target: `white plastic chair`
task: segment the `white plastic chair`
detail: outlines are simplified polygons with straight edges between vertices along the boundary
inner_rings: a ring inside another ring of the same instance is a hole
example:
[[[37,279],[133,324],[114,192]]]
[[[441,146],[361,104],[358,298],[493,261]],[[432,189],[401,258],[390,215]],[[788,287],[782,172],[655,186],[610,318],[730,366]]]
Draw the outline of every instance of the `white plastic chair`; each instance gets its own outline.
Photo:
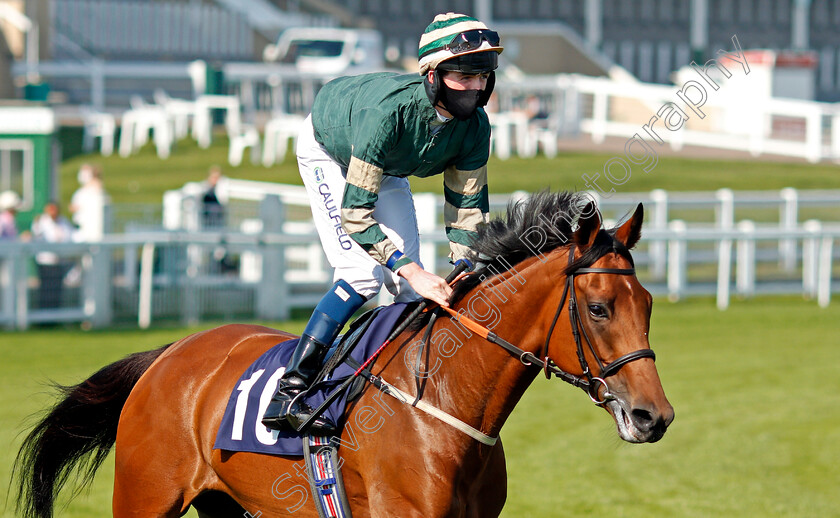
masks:
[[[172,121],[174,128],[174,137],[179,140],[188,136],[189,132],[189,126],[190,120],[195,120],[196,106],[195,102],[171,97],[163,89],[156,89],[154,93],[155,104],[163,107],[167,115]]]
[[[195,112],[193,124],[193,136],[201,148],[205,149],[210,146],[212,138],[212,121],[211,110],[216,109],[222,109],[226,111],[225,120],[225,127],[231,140],[237,135],[242,134],[239,99],[235,96],[221,95],[200,95],[195,103]]]
[[[148,142],[149,132],[152,131],[157,153],[160,158],[169,158],[172,142],[172,132],[170,119],[162,107],[132,103],[138,107],[128,110],[123,114],[121,122],[121,135],[119,145],[119,154],[123,157],[127,157],[133,154]]]
[[[255,163],[259,161],[260,149],[260,136],[258,130],[251,125],[240,125],[240,129],[239,133],[230,135],[229,153],[228,158],[230,164],[234,166],[240,165],[242,161],[242,157],[246,148],[251,147],[251,162]]]
[[[98,112],[88,107],[82,107],[83,131],[83,151],[90,152],[94,150],[95,139],[100,137],[100,151],[102,155],[109,156],[113,153],[114,147],[114,139],[116,127],[115,117],[110,114],[102,112]]]
[[[282,114],[271,119],[265,126],[265,136],[263,150],[262,162],[264,166],[268,167],[276,163],[281,163],[284,161],[288,146],[288,142],[291,141],[294,149],[300,129],[305,119],[302,116],[293,114]]]
[[[527,135],[527,146],[519,155],[526,157],[535,157],[540,147],[547,158],[555,158],[558,151],[558,132],[554,129],[554,125],[551,120],[545,121],[532,121],[528,124]]]

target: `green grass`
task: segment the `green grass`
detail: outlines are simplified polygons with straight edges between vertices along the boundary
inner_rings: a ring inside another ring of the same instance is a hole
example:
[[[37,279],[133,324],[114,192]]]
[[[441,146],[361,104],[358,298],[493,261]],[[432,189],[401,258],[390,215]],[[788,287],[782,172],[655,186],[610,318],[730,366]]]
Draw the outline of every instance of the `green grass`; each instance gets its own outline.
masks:
[[[505,517],[588,516],[732,517],[737,516],[805,517],[838,515],[840,496],[835,489],[840,476],[840,382],[837,374],[839,305],[820,310],[814,303],[791,297],[735,301],[727,312],[717,312],[711,299],[694,299],[674,305],[658,300],[654,307],[651,338],[664,388],[676,411],[676,420],[659,444],[633,445],[619,441],[609,415],[593,406],[584,394],[557,380],[550,382],[539,376],[502,431],[508,461],[509,487]],[[3,334],[3,361],[0,367],[0,437],[9,447],[0,452],[0,493],[6,490],[10,465],[19,443],[24,418],[50,402],[42,381],[49,379],[65,384],[76,383],[103,365],[134,351],[149,349],[180,337],[195,329],[161,329],[152,331],[88,332],[59,329]],[[109,459],[88,494],[77,497],[58,517],[89,518],[109,515],[113,465]],[[303,323],[281,324],[281,328],[299,331]],[[9,507],[2,516],[12,516]]]
[[[609,419],[575,392],[539,379],[516,409],[504,432],[510,476],[510,505],[504,516],[550,516],[552,509],[563,509],[565,515],[608,516],[730,517],[735,516],[836,516],[840,501],[836,488],[840,470],[840,401],[836,362],[840,343],[836,323],[840,308],[821,309],[792,297],[737,302],[727,312],[716,312],[710,300],[696,299],[678,304],[655,303],[651,338],[663,384],[677,417],[661,442],[650,445],[632,445],[620,442]]]
[[[709,299],[693,299],[674,305],[658,301],[653,312],[652,339],[663,384],[678,418],[661,442],[651,445],[629,445],[618,440],[611,419],[579,392],[557,381],[536,380],[502,432],[508,459],[509,495],[504,517],[576,515],[629,517],[638,516],[701,517],[760,516],[808,517],[837,515],[840,500],[835,487],[840,478],[840,379],[837,375],[839,305],[824,309],[796,298],[760,299],[734,302],[728,311],[719,313]],[[3,334],[0,374],[0,440],[11,446],[0,452],[0,499],[5,501],[11,464],[29,416],[51,402],[46,380],[72,385],[93,373],[96,369],[129,353],[153,348],[197,330],[182,329],[82,332],[69,328]],[[300,184],[293,155],[271,169],[246,162],[237,168],[227,165],[227,140],[218,137],[209,150],[199,150],[191,140],[179,142],[168,160],[158,160],[150,144],[132,158],[75,155],[60,165],[60,200],[66,204],[77,186],[75,176],[81,162],[90,161],[103,167],[106,187],[115,203],[160,204],[163,191],[204,179],[210,166],[219,163],[228,177]],[[838,189],[840,178],[835,165],[662,157],[650,174],[634,170],[629,181],[616,189],[624,193],[660,188],[673,191],[730,189]],[[491,192],[535,191],[547,187],[557,190],[585,188],[581,174],[601,171],[612,154],[565,153],[553,158],[490,160],[489,173]],[[69,518],[89,518],[109,515],[113,463],[108,460],[88,493],[78,497],[56,515]],[[412,180],[414,191],[442,192],[442,177]],[[300,332],[303,320],[278,326]],[[13,516],[9,504],[1,516]]]
[[[242,165],[234,167],[227,163],[227,138],[217,136],[209,150],[200,150],[190,138],[178,142],[169,159],[161,160],[155,154],[151,144],[143,148],[139,154],[127,159],[118,156],[78,155],[61,163],[60,200],[67,203],[77,186],[76,173],[80,164],[87,161],[99,164],[103,168],[105,185],[114,203],[161,203],[164,190],[181,188],[186,182],[203,180],[212,164],[220,165],[227,176],[234,178],[295,184],[301,184],[294,157],[289,153],[283,163],[268,168],[250,163],[246,157]],[[634,170],[626,183],[615,187],[618,192],[643,192],[658,188],[675,191],[714,190],[725,187],[736,190],[779,189],[787,186],[803,189],[840,189],[840,178],[835,165],[776,162],[732,161],[661,157],[658,166],[649,173]],[[531,159],[512,158],[503,162],[493,157],[488,165],[490,192],[507,193],[518,190],[535,191],[548,187],[557,190],[577,190],[586,188],[581,174],[600,172],[612,154],[596,153],[564,153],[553,159],[541,156]],[[412,180],[414,191],[442,193],[442,176]],[[609,183],[603,182],[602,187],[607,188]]]

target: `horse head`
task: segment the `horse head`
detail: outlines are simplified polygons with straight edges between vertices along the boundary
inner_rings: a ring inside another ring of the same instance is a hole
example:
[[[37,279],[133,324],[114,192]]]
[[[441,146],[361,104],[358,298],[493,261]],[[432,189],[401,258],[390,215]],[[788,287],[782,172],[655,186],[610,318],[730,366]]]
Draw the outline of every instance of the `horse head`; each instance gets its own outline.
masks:
[[[515,387],[506,402],[497,405],[501,423],[536,374],[535,366],[585,390],[593,401],[613,416],[621,439],[634,443],[658,441],[674,418],[674,412],[663,392],[648,339],[652,301],[650,293],[639,284],[630,251],[640,239],[643,214],[641,203],[627,221],[614,229],[606,230],[594,202],[584,194],[542,191],[510,205],[504,217],[496,218],[480,231],[472,249],[478,264],[476,272],[456,285],[453,298],[462,312],[494,325],[492,340],[521,361],[528,369],[514,365],[508,373],[511,381],[503,384]],[[488,379],[504,379],[498,366],[490,368],[488,356],[483,353],[470,360],[489,372]],[[505,318],[501,318],[501,309],[488,310],[494,300],[504,303]]]
[[[649,334],[652,298],[636,277],[632,256],[629,251],[640,240],[644,206],[639,204],[632,216],[619,226],[610,230],[603,230],[600,215],[592,203],[583,208],[569,246],[566,267],[557,274],[557,282],[567,284],[565,298],[569,315],[565,322],[566,333],[557,333],[548,345],[547,356],[555,360],[561,369],[578,374],[588,382],[583,385],[595,403],[605,409],[614,418],[619,436],[626,441],[635,443],[659,441],[674,418],[674,411],[663,391],[649,343]],[[575,339],[570,347],[570,335]]]

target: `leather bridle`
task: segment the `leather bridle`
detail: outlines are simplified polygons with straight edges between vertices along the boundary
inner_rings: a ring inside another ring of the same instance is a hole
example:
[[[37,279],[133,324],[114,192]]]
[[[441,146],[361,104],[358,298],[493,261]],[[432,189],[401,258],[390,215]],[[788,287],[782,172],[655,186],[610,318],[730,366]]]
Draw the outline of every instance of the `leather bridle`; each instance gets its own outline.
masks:
[[[552,374],[562,380],[586,391],[592,401],[597,405],[602,405],[615,398],[607,385],[606,378],[614,375],[625,365],[633,361],[645,358],[649,358],[655,361],[655,354],[652,349],[640,349],[626,354],[607,364],[603,363],[598,356],[582,324],[582,319],[577,301],[574,280],[577,275],[598,274],[635,275],[635,269],[579,267],[568,272],[562,295],[542,349],[541,358],[508,342],[489,330],[449,308],[441,307],[462,324],[491,342],[500,346],[518,358],[526,366],[540,366],[549,380]],[[582,376],[578,376],[563,370],[547,355],[549,344],[555,327],[566,301],[568,295],[569,318],[577,355],[582,371]],[[598,366],[598,375],[593,375],[585,356],[581,333]],[[574,244],[569,249],[569,267],[574,263]],[[599,384],[604,386],[604,397],[598,397]]]
[[[641,349],[628,353],[605,365],[598,356],[583,325],[574,285],[574,280],[577,275],[597,273],[602,274],[627,275],[635,275],[635,269],[580,267],[567,272],[566,280],[559,304],[544,344],[541,363],[547,378],[552,374],[568,382],[585,390],[592,401],[599,405],[603,404],[613,398],[605,379],[616,374],[623,366],[638,359],[649,358],[655,360],[655,354],[652,349]],[[568,294],[569,317],[572,333],[576,346],[576,352],[582,371],[584,379],[566,372],[559,368],[547,354],[549,343]],[[581,333],[598,367],[599,372],[597,376],[593,376],[585,357]],[[574,259],[574,245],[570,245],[568,266],[572,266]],[[598,395],[598,384],[603,385],[605,391],[602,400]]]

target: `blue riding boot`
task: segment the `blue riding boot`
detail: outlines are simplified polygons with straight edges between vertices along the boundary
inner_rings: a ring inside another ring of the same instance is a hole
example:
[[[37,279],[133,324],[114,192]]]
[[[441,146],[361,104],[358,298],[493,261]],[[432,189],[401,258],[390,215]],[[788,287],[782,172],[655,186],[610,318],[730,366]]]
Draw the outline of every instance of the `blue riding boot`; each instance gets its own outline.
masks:
[[[278,382],[277,392],[272,398],[262,418],[262,422],[267,428],[285,431],[293,431],[311,416],[313,409],[297,397],[307,389],[321,369],[325,354],[346,322],[367,301],[345,281],[339,280],[317,305],[302,335],[283,376]],[[336,424],[326,416],[322,415],[313,422],[308,431],[313,435],[333,435],[336,431]]]

